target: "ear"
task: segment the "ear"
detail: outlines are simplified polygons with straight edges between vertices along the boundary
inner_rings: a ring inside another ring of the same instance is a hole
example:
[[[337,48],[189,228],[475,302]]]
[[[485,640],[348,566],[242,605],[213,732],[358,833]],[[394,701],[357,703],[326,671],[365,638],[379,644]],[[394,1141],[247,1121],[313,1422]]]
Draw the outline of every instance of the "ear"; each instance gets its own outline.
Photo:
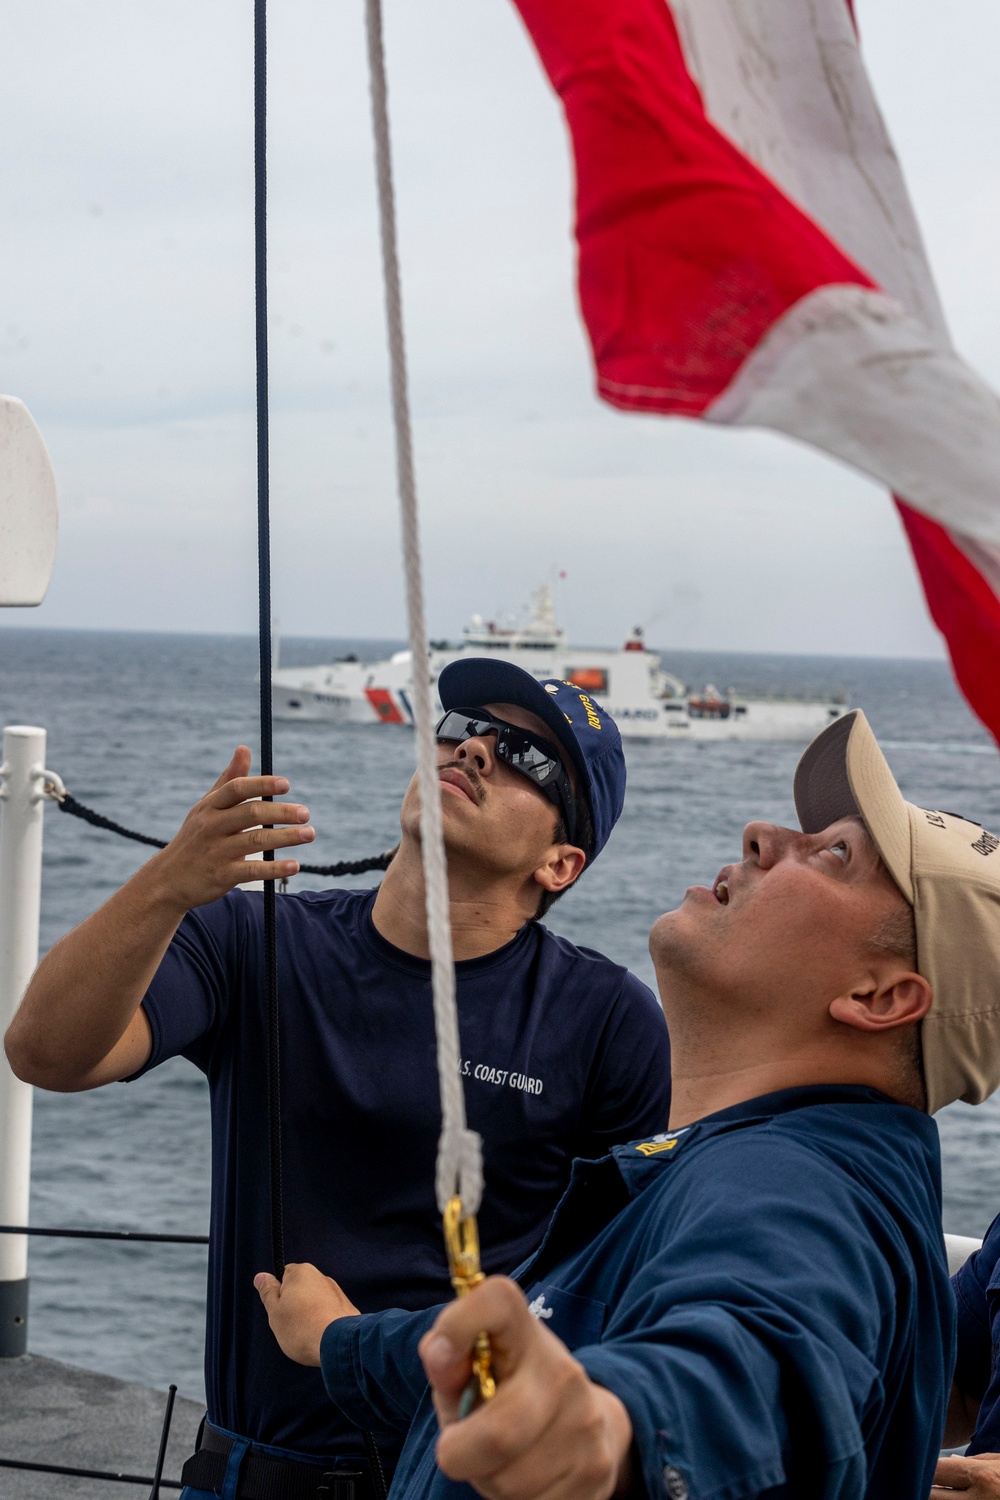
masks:
[[[586,856],[582,850],[569,844],[553,845],[549,859],[532,873],[534,880],[546,890],[555,893],[563,891],[577,879],[586,864]]]
[[[838,997],[830,1003],[829,1012],[833,1020],[862,1031],[883,1032],[920,1022],[930,1009],[933,997],[931,986],[923,976],[909,972],[891,976],[882,982],[872,979],[870,985],[860,986],[849,994]]]

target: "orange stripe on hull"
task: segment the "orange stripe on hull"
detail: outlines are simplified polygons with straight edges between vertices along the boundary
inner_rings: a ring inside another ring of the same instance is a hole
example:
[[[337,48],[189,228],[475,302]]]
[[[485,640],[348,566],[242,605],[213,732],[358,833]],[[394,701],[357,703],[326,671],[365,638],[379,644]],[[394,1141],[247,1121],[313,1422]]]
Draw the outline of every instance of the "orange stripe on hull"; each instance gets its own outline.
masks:
[[[365,688],[365,695],[379,721],[385,723],[403,724],[405,720],[398,707],[390,691],[383,688]]]

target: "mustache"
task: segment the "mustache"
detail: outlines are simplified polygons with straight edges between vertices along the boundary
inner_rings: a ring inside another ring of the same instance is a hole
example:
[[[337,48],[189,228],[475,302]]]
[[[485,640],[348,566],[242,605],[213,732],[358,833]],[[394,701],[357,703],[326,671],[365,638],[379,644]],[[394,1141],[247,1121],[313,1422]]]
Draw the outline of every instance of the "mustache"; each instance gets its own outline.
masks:
[[[462,773],[470,783],[477,801],[482,805],[487,799],[487,792],[481,777],[475,767],[465,761],[453,760],[438,766],[438,772],[447,769],[455,769]]]

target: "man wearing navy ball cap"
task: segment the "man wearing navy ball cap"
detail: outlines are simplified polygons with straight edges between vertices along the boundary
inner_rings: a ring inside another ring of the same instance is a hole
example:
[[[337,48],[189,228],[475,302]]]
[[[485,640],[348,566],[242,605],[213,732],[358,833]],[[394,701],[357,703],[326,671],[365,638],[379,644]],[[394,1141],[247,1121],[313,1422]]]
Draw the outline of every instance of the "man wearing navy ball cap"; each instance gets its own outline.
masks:
[[[360,1433],[326,1399],[320,1373],[286,1360],[271,1337],[251,1279],[269,1257],[264,1013],[260,975],[262,897],[234,888],[247,877],[244,854],[310,842],[307,809],[282,800],[287,780],[249,776],[249,751],[242,748],[169,845],[43,960],[5,1041],[14,1071],[45,1088],[73,1091],[133,1077],[180,1053],[207,1074],[212,1099],[213,1174],[206,1352],[207,1424],[201,1449],[183,1469],[188,1500],[225,1493],[228,1500],[309,1495],[332,1469],[340,1500],[368,1499],[370,1487]],[[618,1142],[665,1129],[669,1111],[669,1051],[665,1023],[652,993],[625,969],[550,932],[537,921],[606,844],[624,804],[625,766],[618,728],[591,696],[564,682],[541,682],[509,663],[470,658],[440,674],[439,768],[468,1116],[484,1139],[487,1194],[479,1219],[486,1271],[507,1272],[536,1248],[576,1156],[599,1157]],[[378,890],[295,892],[277,902],[282,1036],[285,1256],[333,1268],[356,1304],[366,1310],[431,1307],[450,1292],[433,1186],[440,1120],[419,836],[419,793],[415,778],[402,800],[400,846]],[[296,861],[279,858],[261,870],[266,877],[295,874]]]
[[[605,845],[622,811],[626,782],[626,770],[620,733],[613,719],[588,694],[572,683],[556,679],[537,680],[511,663],[475,658],[453,662],[441,672],[438,682],[439,696],[445,711],[455,711],[476,703],[491,703],[517,707],[534,716],[570,762],[590,821],[588,845],[583,850],[589,865]]]

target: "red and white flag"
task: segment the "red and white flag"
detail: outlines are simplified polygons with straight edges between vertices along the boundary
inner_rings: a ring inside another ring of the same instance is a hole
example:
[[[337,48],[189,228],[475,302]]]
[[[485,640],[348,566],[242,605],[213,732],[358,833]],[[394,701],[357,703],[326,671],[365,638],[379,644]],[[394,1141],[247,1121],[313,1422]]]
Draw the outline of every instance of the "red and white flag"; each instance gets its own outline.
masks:
[[[616,406],[775,429],[818,447],[885,483],[897,498],[934,620],[947,640],[959,685],[984,723],[1000,737],[1000,400],[953,350],[900,168],[866,76],[847,0],[515,0],[567,116],[576,160],[580,303],[594,352],[599,395]]]

